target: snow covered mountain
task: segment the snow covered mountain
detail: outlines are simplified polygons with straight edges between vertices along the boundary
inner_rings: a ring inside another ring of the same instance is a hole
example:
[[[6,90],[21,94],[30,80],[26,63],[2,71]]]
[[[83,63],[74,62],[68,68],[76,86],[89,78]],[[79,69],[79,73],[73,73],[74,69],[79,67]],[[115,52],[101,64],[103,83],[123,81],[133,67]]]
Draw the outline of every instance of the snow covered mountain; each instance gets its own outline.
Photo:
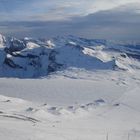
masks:
[[[50,39],[38,39],[28,38],[20,39],[5,37],[0,34],[0,139],[13,140],[46,140],[46,138],[50,140],[101,140],[105,139],[120,140],[139,140],[140,134],[140,104],[139,99],[140,87],[140,45],[132,43],[108,41],[104,40],[78,38],[73,36],[57,37]]]
[[[0,77],[8,77],[33,78],[42,76],[46,76],[53,72],[62,71],[67,69],[72,68],[84,69],[88,71],[103,70],[124,70],[131,71],[134,69],[139,69],[140,67],[139,62],[140,58],[139,51],[140,53],[139,45],[127,44],[114,43],[104,40],[96,40],[98,39],[93,40],[80,38],[72,36],[62,37],[57,37],[50,39],[36,39],[28,38],[20,39],[12,38],[7,38],[1,35],[0,36]]]

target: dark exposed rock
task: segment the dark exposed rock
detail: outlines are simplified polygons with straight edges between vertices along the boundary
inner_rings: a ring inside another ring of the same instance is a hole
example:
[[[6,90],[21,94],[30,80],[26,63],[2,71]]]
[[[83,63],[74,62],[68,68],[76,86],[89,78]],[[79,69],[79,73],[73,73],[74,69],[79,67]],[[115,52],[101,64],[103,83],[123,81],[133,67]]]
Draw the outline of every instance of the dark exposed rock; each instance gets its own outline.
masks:
[[[25,42],[14,38],[11,39],[9,45],[10,43],[9,50],[12,52],[19,51],[23,50],[26,46]]]
[[[63,65],[64,64],[59,64],[55,62],[52,61],[49,65],[48,68],[48,73],[54,72],[60,69]]]
[[[57,53],[56,51],[52,50],[49,55],[49,60],[51,61],[55,61],[57,59],[55,57]]]
[[[121,57],[126,58],[127,58],[127,55],[125,54],[120,54]]]
[[[6,58],[4,62],[5,64],[12,68],[16,68],[21,69],[24,68],[14,63],[11,59],[7,58]]]
[[[32,54],[27,54],[27,56],[25,57],[32,58],[39,58],[39,56]]]

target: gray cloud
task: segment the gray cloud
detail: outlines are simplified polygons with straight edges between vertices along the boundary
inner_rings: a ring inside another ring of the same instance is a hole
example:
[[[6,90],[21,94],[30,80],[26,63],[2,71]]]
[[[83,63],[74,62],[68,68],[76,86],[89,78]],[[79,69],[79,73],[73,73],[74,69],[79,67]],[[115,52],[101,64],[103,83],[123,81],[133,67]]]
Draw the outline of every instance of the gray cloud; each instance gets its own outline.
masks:
[[[129,40],[140,40],[140,14],[136,11],[140,10],[135,6],[137,5],[125,5],[127,6],[123,6],[109,10],[102,11],[92,14],[85,16],[73,18],[69,19],[71,20],[63,21],[39,21],[11,22],[1,22],[0,25],[0,31],[5,34],[8,35],[12,35],[20,37],[28,36],[39,37],[50,37],[60,35],[66,35],[70,34],[88,38],[97,38],[108,39]]]
[[[59,20],[63,20],[76,16],[82,16],[97,12],[99,12],[105,10],[109,10],[123,5],[137,3],[138,6],[140,6],[140,1],[138,0],[0,0],[0,17],[1,15],[0,21],[15,21],[13,20],[20,21],[24,21],[22,20],[30,21],[37,20],[46,21]]]

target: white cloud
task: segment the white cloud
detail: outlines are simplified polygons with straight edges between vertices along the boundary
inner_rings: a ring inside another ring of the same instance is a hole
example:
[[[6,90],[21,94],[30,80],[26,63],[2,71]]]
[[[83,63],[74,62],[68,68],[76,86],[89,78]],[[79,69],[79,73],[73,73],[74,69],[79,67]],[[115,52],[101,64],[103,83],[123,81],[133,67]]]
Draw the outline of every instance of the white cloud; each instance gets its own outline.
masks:
[[[101,11],[108,10],[124,5],[138,3],[136,4],[140,6],[140,0],[66,0],[49,0],[51,1],[45,0],[40,0],[40,1],[33,3],[32,6],[33,7],[35,8],[40,7],[43,9],[48,8],[48,10],[46,11],[44,11],[43,15],[45,15],[51,17],[53,19],[63,16],[63,20],[65,18],[70,18],[68,17],[77,15],[81,16],[86,15],[97,12]],[[42,14],[41,12],[40,14]],[[60,15],[61,14],[63,15]]]
[[[3,10],[5,6],[5,10],[6,9],[4,14],[3,15],[1,20],[5,19],[6,20],[31,20],[29,21],[36,20],[43,20],[47,21],[54,20],[64,20],[74,16],[84,16],[93,13],[101,11],[108,10],[124,5],[126,5],[130,3],[138,3],[136,4],[140,6],[140,0],[37,0],[24,0],[24,2],[21,0],[13,0],[10,6],[10,4],[9,3],[9,8],[6,4],[8,4],[8,1],[6,0],[5,1],[5,3],[1,3],[5,0],[3,0],[1,2],[0,0],[0,5],[4,4],[3,5],[3,6]],[[2,6],[0,6],[0,7],[2,10]],[[10,9],[10,13],[9,11],[8,9]],[[8,14],[7,15],[7,16],[4,15]]]
[[[10,22],[6,24],[1,22],[0,23],[0,30],[4,33],[20,36],[37,36],[37,37],[61,35],[71,34],[85,37],[94,38],[118,39],[125,39],[140,40],[140,30],[139,32],[140,26],[140,0],[37,0],[23,0],[27,2],[14,9],[10,9],[11,12],[5,12],[0,10],[0,21],[8,20],[12,20],[17,22]],[[22,20],[27,22],[19,22]],[[15,1],[20,1],[18,0],[12,0]]]

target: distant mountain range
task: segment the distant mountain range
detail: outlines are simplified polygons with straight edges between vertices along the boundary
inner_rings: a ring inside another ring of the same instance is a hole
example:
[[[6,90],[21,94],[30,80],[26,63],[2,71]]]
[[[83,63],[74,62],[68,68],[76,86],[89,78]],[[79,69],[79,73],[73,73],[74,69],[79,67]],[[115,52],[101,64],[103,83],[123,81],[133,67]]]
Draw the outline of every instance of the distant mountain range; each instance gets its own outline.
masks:
[[[34,78],[42,76],[46,76],[51,73],[58,71],[62,71],[71,67],[79,69],[84,69],[89,71],[106,70],[122,70],[131,71],[136,69],[140,69],[140,45],[132,43],[114,42],[109,41],[105,40],[93,39],[87,39],[71,36],[60,37],[56,37],[51,39],[37,39],[29,38],[19,39],[12,37],[5,37],[2,35],[0,35],[0,77],[7,77],[30,78]]]

